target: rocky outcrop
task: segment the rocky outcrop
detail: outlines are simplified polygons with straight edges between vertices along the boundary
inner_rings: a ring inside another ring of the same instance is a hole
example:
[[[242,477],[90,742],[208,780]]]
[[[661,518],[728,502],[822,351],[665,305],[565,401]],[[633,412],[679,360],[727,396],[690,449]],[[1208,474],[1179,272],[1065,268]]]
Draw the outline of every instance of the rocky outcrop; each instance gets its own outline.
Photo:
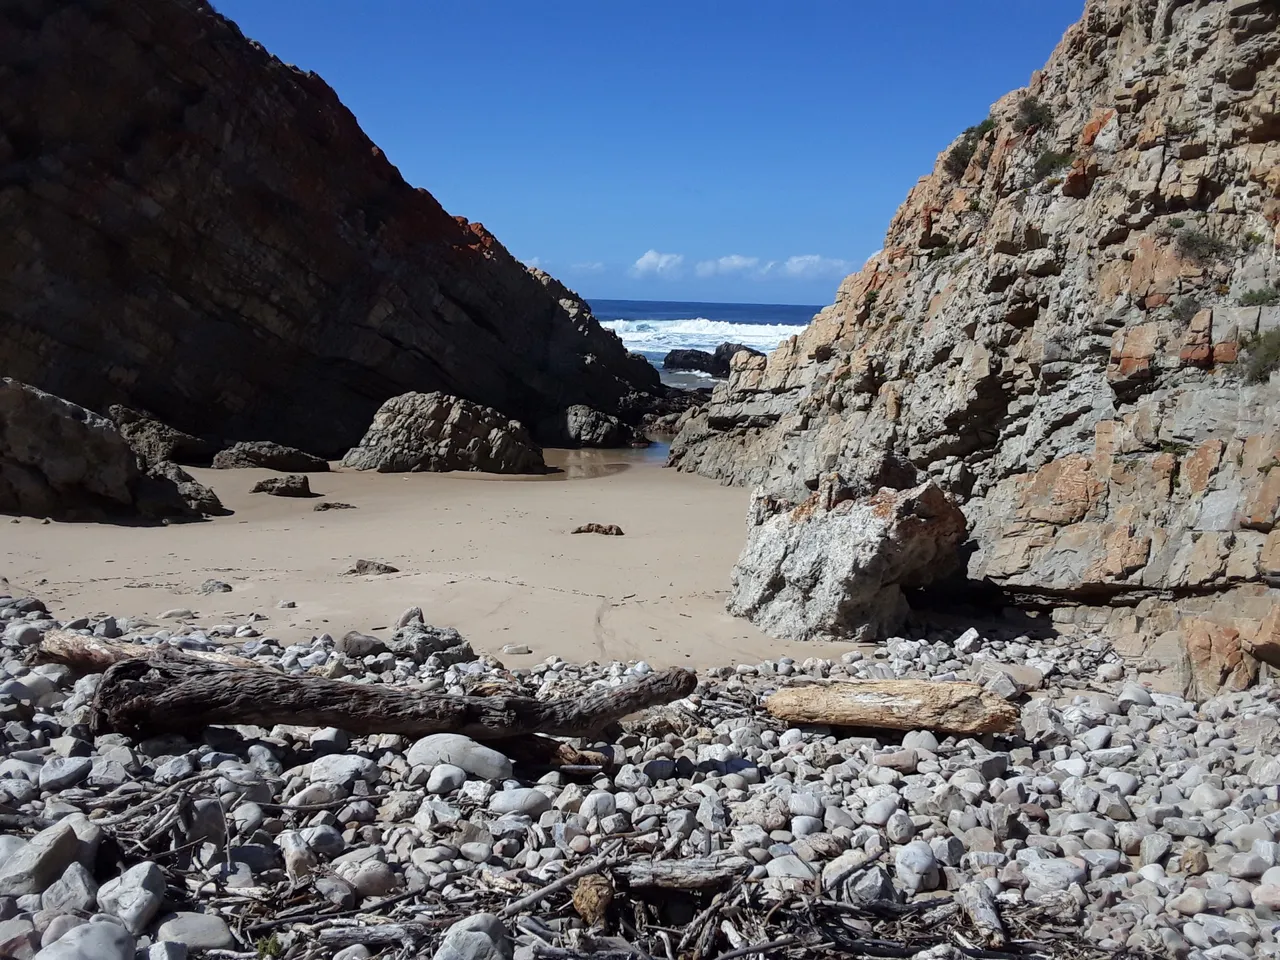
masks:
[[[409,186],[320,77],[281,63],[201,0],[115,0],[109,4],[26,0],[5,20],[0,112],[0,340],[4,345],[4,372],[97,411],[117,403],[148,411],[180,431],[222,440],[269,439],[333,457],[355,444],[382,401],[412,390],[445,390],[533,424],[578,402],[612,415],[635,392],[658,389],[658,373],[594,320],[578,299],[548,278],[533,277],[482,227],[448,215],[427,191]]]
[[[663,368],[674,370],[690,370],[710,373],[715,363],[715,359],[712,353],[697,349],[679,348],[668,351],[663,360]]]
[[[596,447],[609,448],[625,446],[635,438],[634,431],[618,419],[583,405],[573,405],[563,412],[545,420],[538,427],[538,439],[546,445],[556,447]]]
[[[143,465],[146,475],[145,483],[151,500],[169,505],[161,511],[164,515],[191,513],[204,516],[217,516],[229,513],[213,490],[197,481],[177,464],[170,461],[161,461]]]
[[[714,352],[692,349],[675,349],[668,352],[663,361],[664,369],[701,371],[718,378],[724,378],[729,375],[732,358],[742,351],[751,356],[765,356],[759,351],[742,344],[726,342],[719,345]]]
[[[275,477],[267,478],[256,483],[251,489],[250,493],[266,493],[273,496],[295,498],[309,498],[315,496],[311,490],[308,477],[303,474],[291,474],[281,477]]]
[[[1253,0],[1091,0],[1041,72],[993,106],[989,118],[960,137],[912,191],[891,223],[882,251],[842,284],[835,303],[766,359],[740,355],[704,410],[687,416],[672,450],[673,464],[730,482],[761,485],[767,494],[796,500],[826,473],[890,456],[906,461],[964,502],[974,548],[967,576],[1004,589],[1011,601],[1049,609],[1061,631],[1105,634],[1194,690],[1246,685],[1279,646],[1276,509],[1280,498],[1280,387],[1267,370],[1280,330],[1276,228],[1280,207],[1280,8]]]
[[[243,441],[215,454],[212,463],[213,468],[222,469],[262,468],[288,473],[328,472],[329,468],[328,462],[296,448],[286,446],[268,441]]]
[[[0,512],[72,520],[92,520],[136,518],[157,519],[222,511],[216,497],[171,463],[153,464],[145,472],[132,448],[110,420],[74,404],[7,377],[0,380]]]
[[[386,473],[434,471],[480,471],[498,473],[545,473],[546,469],[542,453],[519,422],[506,419],[497,411],[439,392],[426,394],[412,393],[388,400],[378,411],[363,440],[342,459],[342,467],[359,470],[375,470]]]
[[[909,611],[902,587],[921,586],[950,572],[957,565],[956,548],[965,536],[965,519],[959,507],[932,482],[907,490],[884,489],[861,500],[837,475],[824,477],[819,489],[800,504],[766,495],[754,497],[748,515],[747,542],[733,571],[728,609],[735,615],[747,617],[772,636],[788,639],[872,639],[887,636],[902,626]]]
[[[202,466],[208,465],[217,451],[217,446],[211,442],[180,431],[145,414],[116,403],[108,409],[108,415],[137,455],[146,463],[168,462]]]

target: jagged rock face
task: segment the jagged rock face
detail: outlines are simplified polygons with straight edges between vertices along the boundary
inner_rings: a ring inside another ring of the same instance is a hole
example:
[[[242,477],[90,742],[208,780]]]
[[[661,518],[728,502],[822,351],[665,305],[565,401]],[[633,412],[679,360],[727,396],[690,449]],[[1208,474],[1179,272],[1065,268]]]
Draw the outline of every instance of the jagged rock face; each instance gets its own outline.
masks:
[[[154,464],[145,472],[132,448],[111,421],[77,405],[6,377],[0,380],[0,512],[75,520],[94,520],[130,517],[156,518],[222,511],[216,497],[171,463]]]
[[[379,410],[360,444],[349,451],[340,464],[349,469],[376,470],[383,473],[457,470],[502,473],[546,473],[542,452],[519,422],[502,417],[497,411],[438,392],[426,394],[410,393],[387,401]]]
[[[1100,630],[1182,672],[1184,687],[1241,686],[1258,672],[1258,652],[1276,648],[1280,483],[1280,388],[1261,366],[1253,338],[1280,329],[1275,248],[1280,189],[1280,7],[1257,1],[1089,0],[1082,20],[1070,28],[1044,70],[993,106],[990,126],[958,141],[914,188],[890,225],[883,250],[843,283],[834,304],[766,359],[739,355],[705,411],[687,417],[671,453],[673,464],[730,482],[761,484],[767,493],[796,498],[823,473],[890,456],[903,458],[963,499],[976,547],[968,575],[1007,587],[1023,600],[1054,605],[1062,629]]]
[[[0,90],[0,329],[5,373],[99,411],[117,402],[149,411],[183,432],[226,440],[271,439],[323,455],[338,455],[358,440],[381,401],[412,390],[447,390],[533,423],[576,402],[612,413],[636,390],[658,389],[657,373],[584,312],[563,305],[578,298],[529,274],[483,227],[449,216],[427,191],[408,186],[320,77],[285,66],[200,0],[100,0],[72,5],[51,0],[22,0],[6,5]]]
[[[146,472],[142,496],[162,505],[160,515],[184,515],[215,516],[229,514],[213,490],[197,481],[177,464],[171,461],[163,461],[148,463],[144,461],[143,465]]]
[[[328,472],[329,468],[328,462],[298,449],[267,441],[243,441],[215,454],[211,465],[217,469],[263,468],[288,473]]]
[[[728,611],[750,619],[771,635],[788,639],[880,639],[901,628],[909,611],[901,587],[921,586],[950,571],[956,564],[956,548],[965,535],[965,518],[959,507],[931,481],[909,490],[883,489],[870,497],[858,499],[834,477],[827,477],[816,492],[800,504],[760,494],[753,499],[748,515],[748,540],[733,571]]]
[[[138,456],[147,464],[165,462],[182,463],[196,465],[208,465],[217,451],[216,445],[173,428],[142,413],[118,404],[108,408],[108,415]]]
[[[540,440],[550,446],[565,447],[596,447],[609,448],[622,446],[631,442],[634,436],[632,429],[618,419],[583,405],[573,405],[562,413],[543,421],[538,427],[538,435]]]
[[[729,375],[732,358],[741,351],[756,356],[764,356],[761,352],[745,345],[731,342],[725,342],[718,345],[714,352],[692,349],[675,349],[668,352],[664,358],[663,369],[690,370],[702,371],[718,378],[724,378]]]

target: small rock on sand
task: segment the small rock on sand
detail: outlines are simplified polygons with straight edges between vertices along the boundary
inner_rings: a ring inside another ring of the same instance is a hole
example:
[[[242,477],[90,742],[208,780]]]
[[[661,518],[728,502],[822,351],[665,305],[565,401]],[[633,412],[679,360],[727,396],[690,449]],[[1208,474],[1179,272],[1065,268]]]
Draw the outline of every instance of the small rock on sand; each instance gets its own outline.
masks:
[[[382,562],[364,559],[358,559],[351,568],[346,571],[345,575],[383,575],[399,572],[399,568]]]
[[[251,488],[251,493],[266,493],[273,496],[302,498],[313,496],[307,476],[300,474],[290,474],[285,476],[268,478],[258,482]]]
[[[571,531],[572,534],[592,533],[609,536],[623,536],[624,532],[621,527],[615,524],[603,524],[592,522],[580,526]]]

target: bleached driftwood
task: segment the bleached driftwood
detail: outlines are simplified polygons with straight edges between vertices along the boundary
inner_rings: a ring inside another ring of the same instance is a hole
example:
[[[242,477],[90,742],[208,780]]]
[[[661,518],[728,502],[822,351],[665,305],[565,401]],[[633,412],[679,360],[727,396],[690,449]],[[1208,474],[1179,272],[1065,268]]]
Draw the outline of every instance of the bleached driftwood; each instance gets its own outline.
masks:
[[[827,680],[809,682],[780,689],[766,700],[765,709],[775,717],[793,723],[908,730],[925,729],[954,734],[969,735],[1012,731],[1020,714],[1016,706],[972,683],[923,680]]]
[[[753,863],[744,857],[727,857],[627,863],[614,866],[614,873],[622,877],[630,888],[656,888],[681,890],[700,889],[719,886],[748,870]]]
[[[152,657],[168,649],[146,644],[108,639],[55,629],[45,633],[39,643],[28,650],[28,659],[33,663],[53,663],[62,664],[84,672],[104,672],[111,666],[126,660]],[[183,650],[183,655],[202,661],[250,668],[267,669],[262,663],[232,654],[215,651]]]
[[[980,935],[984,946],[993,949],[1004,948],[1007,944],[1007,936],[997,908],[995,898],[990,889],[983,881],[977,880],[963,885],[956,893],[955,898],[967,915]]]

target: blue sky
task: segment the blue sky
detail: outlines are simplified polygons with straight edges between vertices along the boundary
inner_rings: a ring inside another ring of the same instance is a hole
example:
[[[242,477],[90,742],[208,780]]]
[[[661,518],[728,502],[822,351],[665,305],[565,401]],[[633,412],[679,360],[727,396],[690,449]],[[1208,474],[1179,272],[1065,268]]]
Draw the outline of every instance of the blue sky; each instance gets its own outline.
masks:
[[[642,4],[594,0],[213,0],[215,7],[283,60],[322,74],[409,182],[430,190],[450,212],[483,222],[521,259],[537,263],[589,297],[822,304],[830,301],[840,280],[879,248],[889,220],[906,192],[959,130],[982,119],[991,101],[1028,80],[1083,8],[1083,0],[923,0],[885,4],[844,0],[655,0]]]

